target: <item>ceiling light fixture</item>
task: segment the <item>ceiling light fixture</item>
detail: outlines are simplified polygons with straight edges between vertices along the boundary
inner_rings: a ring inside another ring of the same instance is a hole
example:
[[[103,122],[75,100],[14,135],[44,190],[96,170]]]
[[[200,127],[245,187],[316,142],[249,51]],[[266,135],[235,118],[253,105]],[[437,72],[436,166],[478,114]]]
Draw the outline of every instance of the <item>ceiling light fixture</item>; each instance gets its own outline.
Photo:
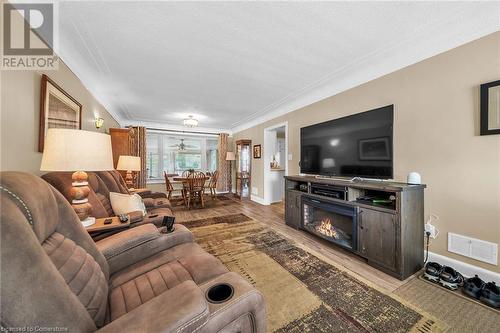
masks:
[[[192,117],[194,116],[190,115],[189,114],[188,118],[184,119],[183,122],[184,126],[191,127],[191,128],[194,127],[198,126],[198,120]]]

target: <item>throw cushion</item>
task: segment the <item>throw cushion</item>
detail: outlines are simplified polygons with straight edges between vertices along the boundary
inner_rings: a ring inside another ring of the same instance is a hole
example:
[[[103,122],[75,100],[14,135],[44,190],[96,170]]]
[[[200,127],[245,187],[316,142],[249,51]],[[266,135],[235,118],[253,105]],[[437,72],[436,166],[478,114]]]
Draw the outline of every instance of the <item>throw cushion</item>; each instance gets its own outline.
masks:
[[[147,213],[145,206],[141,197],[137,194],[132,194],[132,195],[120,193],[110,192],[110,199],[111,205],[113,210],[116,215],[125,214],[136,211],[142,211],[144,217]]]

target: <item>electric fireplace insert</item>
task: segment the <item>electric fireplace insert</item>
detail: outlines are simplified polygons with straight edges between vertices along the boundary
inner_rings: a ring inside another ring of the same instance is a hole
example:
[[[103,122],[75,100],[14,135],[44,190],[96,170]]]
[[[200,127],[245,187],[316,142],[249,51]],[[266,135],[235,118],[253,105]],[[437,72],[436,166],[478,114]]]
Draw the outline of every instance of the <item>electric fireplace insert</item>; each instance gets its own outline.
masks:
[[[303,196],[302,201],[302,215],[301,228],[326,240],[351,250],[357,250],[357,211],[356,207],[343,205],[329,201],[325,201],[310,197]]]

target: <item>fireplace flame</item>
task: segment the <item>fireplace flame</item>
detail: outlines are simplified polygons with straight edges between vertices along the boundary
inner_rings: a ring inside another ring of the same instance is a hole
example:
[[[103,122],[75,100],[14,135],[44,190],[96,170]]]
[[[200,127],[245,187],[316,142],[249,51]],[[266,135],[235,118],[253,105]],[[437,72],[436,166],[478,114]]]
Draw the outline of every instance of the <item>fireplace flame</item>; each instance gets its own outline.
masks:
[[[322,220],[320,225],[316,226],[316,231],[322,234],[333,238],[337,239],[341,238],[335,227],[333,227],[330,219],[326,218]]]

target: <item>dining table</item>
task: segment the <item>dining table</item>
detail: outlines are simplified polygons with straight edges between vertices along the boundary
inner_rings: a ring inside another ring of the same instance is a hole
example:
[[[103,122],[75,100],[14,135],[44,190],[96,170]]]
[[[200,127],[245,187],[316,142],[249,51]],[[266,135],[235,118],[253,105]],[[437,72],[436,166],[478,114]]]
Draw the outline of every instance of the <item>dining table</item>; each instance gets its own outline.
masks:
[[[172,176],[172,180],[176,182],[181,182],[183,183],[187,181],[188,179],[188,177],[178,176],[174,176],[173,178]],[[205,176],[205,182],[210,179],[210,176]]]
[[[188,177],[178,176],[173,176],[172,178],[173,182],[180,183],[184,184],[183,185],[187,183],[188,179]],[[204,183],[206,184],[207,181],[210,180],[211,176],[205,176]]]

